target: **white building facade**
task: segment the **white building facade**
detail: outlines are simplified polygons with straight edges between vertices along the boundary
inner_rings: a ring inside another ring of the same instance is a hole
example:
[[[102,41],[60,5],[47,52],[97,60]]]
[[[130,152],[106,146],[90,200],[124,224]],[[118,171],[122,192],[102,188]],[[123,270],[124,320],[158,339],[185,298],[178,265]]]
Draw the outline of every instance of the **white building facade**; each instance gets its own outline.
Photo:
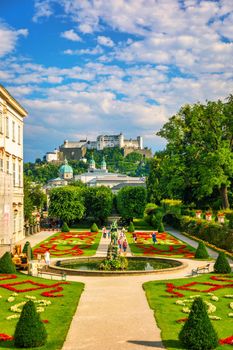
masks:
[[[0,244],[9,244],[14,243],[24,238],[24,219],[23,196],[23,119],[27,116],[27,112],[10,94],[4,87],[0,85]]]

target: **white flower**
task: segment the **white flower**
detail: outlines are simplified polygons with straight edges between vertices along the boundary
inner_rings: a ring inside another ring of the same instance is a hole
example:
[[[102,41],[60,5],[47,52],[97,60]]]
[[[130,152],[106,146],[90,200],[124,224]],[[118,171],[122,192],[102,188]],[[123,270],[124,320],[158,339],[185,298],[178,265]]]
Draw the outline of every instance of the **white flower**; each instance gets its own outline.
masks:
[[[9,302],[13,302],[15,299],[15,297],[11,296],[6,300]]]
[[[228,313],[229,318],[230,317],[233,317],[233,313]]]
[[[217,316],[216,316],[213,315],[208,317],[212,320],[221,320],[221,318]]]
[[[34,303],[37,303],[42,306],[47,306],[51,304],[51,301],[47,300],[35,300]]]
[[[1,294],[0,297],[1,298],[2,298]]]
[[[37,299],[36,298],[35,296],[26,295],[25,298],[33,300]]]
[[[188,297],[191,299],[196,298],[201,296],[199,295],[192,295]]]
[[[185,305],[185,303],[181,300],[177,300],[175,303],[178,305],[186,306]]]
[[[187,307],[183,307],[182,311],[185,313],[190,313],[190,309]]]
[[[230,306],[231,309],[233,309],[233,302],[231,302],[229,306]]]
[[[206,294],[210,296],[215,295],[213,293],[209,292]]]
[[[8,320],[15,319],[16,319],[20,317],[20,315],[18,314],[14,314],[12,315],[11,315],[5,318]]]
[[[211,302],[204,301],[207,306],[207,313],[210,314],[215,312],[216,310],[216,306],[210,303]]]
[[[37,307],[36,310],[38,313],[44,312],[44,308],[42,307]]]
[[[219,301],[219,298],[218,297],[213,295],[213,297],[212,295],[210,299],[214,301]]]
[[[26,302],[22,302],[17,304],[16,304],[12,306],[11,306],[10,310],[14,312],[21,313],[22,309],[19,308],[27,303]]]
[[[15,296],[18,296],[18,293],[15,292],[10,295],[17,297]]]
[[[224,295],[225,298],[233,298],[233,295]]]

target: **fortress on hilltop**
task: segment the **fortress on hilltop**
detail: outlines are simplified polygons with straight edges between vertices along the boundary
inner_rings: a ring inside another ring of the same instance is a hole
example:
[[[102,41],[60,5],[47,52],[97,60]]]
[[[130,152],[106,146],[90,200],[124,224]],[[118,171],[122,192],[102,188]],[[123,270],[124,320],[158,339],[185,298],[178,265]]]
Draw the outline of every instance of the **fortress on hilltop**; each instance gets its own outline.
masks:
[[[139,153],[148,158],[152,157],[152,153],[150,149],[143,147],[143,140],[142,136],[139,136],[135,139],[125,139],[124,135],[121,133],[117,135],[99,135],[96,139],[96,141],[91,141],[86,139],[77,141],[71,141],[65,140],[64,143],[52,152],[47,152],[45,156],[47,162],[63,162],[64,159],[71,160],[79,160],[84,158],[87,150],[102,150],[106,148],[118,147],[124,150],[124,156],[130,153],[135,152]]]

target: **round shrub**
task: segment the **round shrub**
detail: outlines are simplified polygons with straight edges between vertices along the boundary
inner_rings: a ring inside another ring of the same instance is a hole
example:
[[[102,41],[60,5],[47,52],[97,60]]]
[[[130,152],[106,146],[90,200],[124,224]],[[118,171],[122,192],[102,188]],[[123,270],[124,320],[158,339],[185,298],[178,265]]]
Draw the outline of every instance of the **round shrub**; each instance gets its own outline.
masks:
[[[161,222],[158,227],[158,231],[159,233],[163,233],[165,230],[164,231],[164,226],[162,222]]]
[[[30,300],[24,305],[18,322],[16,326],[14,337],[14,346],[21,348],[32,348],[41,346],[45,344],[47,337],[47,333],[44,325],[40,319],[40,315],[36,312],[36,308],[34,302]]]
[[[63,231],[61,232],[70,232],[70,229],[66,222],[64,222],[64,223],[61,230]]]
[[[91,227],[91,232],[98,232],[99,231],[98,227],[96,223],[93,223]]]
[[[11,254],[8,252],[6,252],[0,259],[0,273],[5,273],[7,274],[16,273],[16,268],[13,262],[12,261]]]
[[[199,242],[199,244],[195,254],[195,258],[200,259],[208,259],[209,257],[209,255],[206,248],[205,244],[203,242]]]
[[[217,273],[229,273],[231,272],[231,268],[229,263],[226,257],[224,252],[220,252],[218,256],[214,265],[214,272]]]
[[[196,298],[193,303],[191,309],[188,319],[181,330],[179,334],[179,338],[182,343],[186,349],[193,350],[204,350],[215,349],[218,345],[218,338],[216,333],[214,329],[208,316],[205,304],[201,298]]]
[[[31,246],[29,241],[26,241],[26,242],[23,248],[22,252],[26,254],[29,260],[33,260],[33,255]]]
[[[135,229],[133,222],[131,221],[128,227],[128,232],[132,233],[133,231],[134,233]]]

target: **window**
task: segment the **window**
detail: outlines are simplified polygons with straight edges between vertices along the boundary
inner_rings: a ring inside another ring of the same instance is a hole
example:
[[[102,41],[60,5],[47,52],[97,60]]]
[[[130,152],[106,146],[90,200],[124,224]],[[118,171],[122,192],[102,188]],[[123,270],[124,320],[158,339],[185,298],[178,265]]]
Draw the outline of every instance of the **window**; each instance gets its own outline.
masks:
[[[10,138],[9,137],[9,119],[10,118],[6,117],[6,137]]]
[[[16,186],[16,166],[14,161],[13,164],[13,186]]]
[[[4,159],[0,158],[0,171],[3,172],[3,160]]]
[[[18,172],[19,176],[18,174],[19,178],[19,187],[22,187],[22,179],[21,168],[21,164],[19,164],[18,168]]]
[[[0,113],[0,133],[3,133],[3,114],[1,110]]]
[[[12,141],[16,142],[15,141],[15,123],[16,122],[12,121]]]
[[[6,166],[7,174],[11,173],[10,172],[10,161],[8,157],[6,161]]]
[[[21,142],[21,129],[19,124],[18,126],[18,143],[20,146]]]

